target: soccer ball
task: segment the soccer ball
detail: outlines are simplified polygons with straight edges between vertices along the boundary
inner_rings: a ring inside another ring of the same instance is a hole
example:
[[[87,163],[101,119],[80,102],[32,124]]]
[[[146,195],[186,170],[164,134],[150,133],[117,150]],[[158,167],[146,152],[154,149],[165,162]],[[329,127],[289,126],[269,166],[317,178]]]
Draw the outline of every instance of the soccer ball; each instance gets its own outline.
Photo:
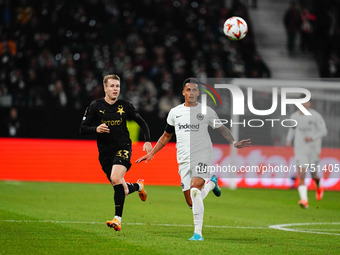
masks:
[[[244,19],[235,16],[235,17],[228,18],[224,24],[223,31],[226,36],[231,40],[235,40],[234,41],[243,39],[246,35],[248,31],[248,27],[247,24]]]

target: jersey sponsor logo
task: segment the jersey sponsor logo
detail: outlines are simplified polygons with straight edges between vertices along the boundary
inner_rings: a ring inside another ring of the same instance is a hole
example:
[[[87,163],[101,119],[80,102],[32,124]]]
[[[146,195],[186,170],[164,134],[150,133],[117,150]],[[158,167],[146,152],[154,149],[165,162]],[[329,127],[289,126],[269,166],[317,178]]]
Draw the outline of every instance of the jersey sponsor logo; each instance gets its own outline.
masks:
[[[204,119],[204,115],[200,113],[199,112],[196,116],[197,119],[199,120],[203,120]]]
[[[120,120],[108,120],[106,121],[102,119],[101,122],[102,123],[106,124],[108,126],[118,126],[122,124],[122,118],[118,119]]]
[[[100,113],[105,114],[105,110],[99,110]]]
[[[187,124],[178,124],[179,129],[182,130],[180,129],[185,129],[185,131],[198,131],[200,128],[200,124],[191,124],[185,123]]]
[[[121,116],[124,112],[125,113],[123,109],[123,107],[124,106],[120,105],[118,107],[117,114],[118,112]]]
[[[178,118],[182,116],[181,114],[180,116],[176,116],[176,118]]]

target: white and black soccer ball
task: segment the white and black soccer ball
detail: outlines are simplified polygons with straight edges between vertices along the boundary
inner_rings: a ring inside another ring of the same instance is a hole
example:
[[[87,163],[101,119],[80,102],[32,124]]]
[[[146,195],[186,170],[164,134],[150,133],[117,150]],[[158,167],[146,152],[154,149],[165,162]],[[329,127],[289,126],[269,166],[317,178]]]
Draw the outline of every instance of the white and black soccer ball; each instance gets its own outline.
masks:
[[[224,24],[223,31],[226,36],[231,40],[233,40],[235,41],[243,39],[246,35],[248,31],[248,27],[247,24],[244,19],[235,16],[226,20],[226,21]]]

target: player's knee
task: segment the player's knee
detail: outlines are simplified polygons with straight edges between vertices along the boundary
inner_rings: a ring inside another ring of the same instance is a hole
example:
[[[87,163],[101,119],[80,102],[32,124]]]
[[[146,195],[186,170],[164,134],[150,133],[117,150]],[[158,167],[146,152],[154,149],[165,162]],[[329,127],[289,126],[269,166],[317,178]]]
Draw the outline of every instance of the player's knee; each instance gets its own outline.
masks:
[[[192,180],[191,185],[191,189],[195,188],[199,190],[201,190],[201,188],[202,188],[204,184],[204,180]]]
[[[117,185],[122,184],[121,178],[118,178],[114,176],[111,176],[111,181],[112,185]]]

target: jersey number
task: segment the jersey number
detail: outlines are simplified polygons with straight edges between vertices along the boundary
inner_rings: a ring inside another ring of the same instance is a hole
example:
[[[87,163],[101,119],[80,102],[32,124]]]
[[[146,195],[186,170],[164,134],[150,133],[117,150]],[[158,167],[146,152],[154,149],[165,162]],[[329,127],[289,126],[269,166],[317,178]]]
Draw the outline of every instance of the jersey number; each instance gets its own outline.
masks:
[[[200,173],[207,173],[207,164],[202,163],[198,163],[197,167],[196,168],[197,172]]]
[[[124,160],[128,158],[129,158],[129,151],[127,150],[119,150],[116,155],[117,156],[123,158]]]

